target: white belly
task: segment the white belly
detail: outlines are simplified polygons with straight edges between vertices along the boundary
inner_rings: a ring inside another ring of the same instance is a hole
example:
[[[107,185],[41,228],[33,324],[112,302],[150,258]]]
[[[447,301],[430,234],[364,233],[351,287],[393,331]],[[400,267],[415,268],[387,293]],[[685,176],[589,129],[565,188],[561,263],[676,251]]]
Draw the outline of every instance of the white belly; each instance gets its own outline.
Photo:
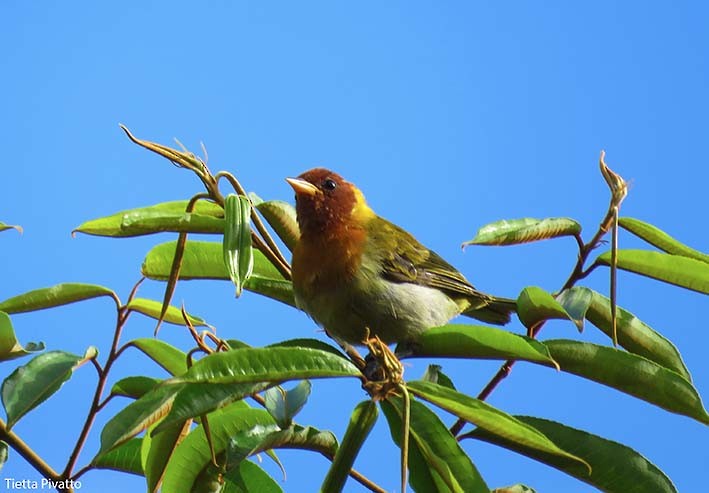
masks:
[[[443,325],[460,312],[458,305],[444,293],[436,289],[414,284],[392,282],[379,279],[375,282],[362,283],[355,281],[338,290],[321,294],[311,303],[306,303],[296,295],[296,303],[334,337],[346,343],[362,345],[369,328],[369,335],[377,335],[387,344],[415,340],[418,335],[430,327]],[[369,286],[368,292],[362,289],[363,284]]]

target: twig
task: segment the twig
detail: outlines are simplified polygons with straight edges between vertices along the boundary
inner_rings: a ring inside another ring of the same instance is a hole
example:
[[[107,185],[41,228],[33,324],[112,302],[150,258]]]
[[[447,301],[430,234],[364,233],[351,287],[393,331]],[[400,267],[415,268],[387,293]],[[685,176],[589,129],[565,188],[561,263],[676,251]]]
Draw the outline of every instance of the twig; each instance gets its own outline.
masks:
[[[62,479],[70,479],[72,475],[72,471],[84,445],[95,420],[97,414],[108,401],[101,402],[101,398],[106,384],[110,369],[123,348],[119,350],[118,346],[122,330],[130,315],[130,312],[118,307],[117,314],[117,320],[112,343],[103,371],[100,373],[90,408],[86,420],[61,476]],[[144,279],[142,277],[134,286],[128,299],[132,299],[136,295],[138,288]],[[120,306],[120,299],[117,304]]]
[[[6,423],[0,419],[0,439],[6,442],[30,464],[45,477],[57,482],[61,480],[62,476],[58,473],[48,464],[31,448],[17,435],[13,432],[7,429]]]
[[[610,202],[606,213],[593,237],[588,243],[584,243],[579,233],[574,236],[579,247],[579,254],[573,270],[559,292],[569,289],[591,272],[594,266],[584,270],[584,265],[590,254],[600,243],[604,235],[609,232],[617,221],[619,206],[627,194],[627,186],[622,178],[607,167],[604,162],[604,154],[602,150],[599,164],[603,175],[611,191]],[[510,373],[516,361],[507,359],[479,394],[478,399],[485,400]],[[460,440],[465,436],[457,436],[467,422],[463,419],[459,419],[450,427],[450,432]],[[530,330],[529,337],[536,338],[546,322],[544,320]],[[611,285],[611,294],[616,289]],[[614,244],[612,248],[614,249],[618,246]],[[612,274],[612,284],[615,278]]]
[[[192,154],[188,152],[181,152],[163,145],[139,139],[133,136],[125,126],[120,125],[130,140],[136,144],[160,155],[180,167],[193,171],[203,183],[212,200],[220,206],[224,207],[224,198],[218,187],[218,178],[222,176],[232,176],[223,172],[213,176],[204,161],[199,160]],[[255,247],[264,254],[287,280],[291,280],[290,268],[287,261],[280,252],[256,214],[254,223],[266,240],[262,238],[252,230],[252,239]],[[234,182],[227,178],[232,184],[236,183],[241,194],[246,194],[243,188],[234,178]],[[270,239],[275,249],[264,243]]]
[[[401,489],[402,493],[405,493],[407,488],[407,471],[409,452],[410,422],[410,405],[411,407],[410,397],[405,385],[399,384],[399,389],[402,393],[403,407],[402,425],[401,456],[400,472],[401,478]]]
[[[154,331],[154,336],[157,336],[160,327],[168,311],[179,277],[182,264],[182,260],[184,253],[188,235],[188,231],[181,231],[178,235],[175,252],[172,262],[169,276],[164,294],[160,315]],[[202,199],[208,199],[209,195],[200,192],[189,200],[185,210],[186,213],[191,213],[196,206],[197,202]]]
[[[350,469],[348,475],[354,479],[362,485],[371,491],[377,493],[388,493],[386,490],[376,484],[354,469]],[[335,456],[322,452],[320,453],[332,462]]]
[[[117,315],[117,322],[112,346],[103,371],[100,375],[98,380],[89,412],[86,420],[63,472],[62,477],[66,479],[70,478],[74,467],[94,422],[101,403],[101,397],[106,384],[109,371],[115,359],[121,332],[125,322],[126,318],[122,316],[122,312],[120,310]]]
[[[246,196],[245,189],[231,173],[223,172],[212,175],[204,161],[198,159],[192,154],[186,151],[181,152],[163,145],[136,138],[124,125],[119,125],[132,142],[153,152],[169,160],[177,166],[193,171],[203,183],[211,199],[220,206],[224,207],[224,197],[219,190],[218,183],[219,178],[225,177],[238,193]],[[292,279],[290,265],[278,248],[257,213],[252,210],[252,217],[254,225],[259,234],[252,230],[251,234],[254,247],[261,251],[287,281]],[[362,370],[365,366],[364,361],[357,351],[351,347],[345,351],[353,362]]]

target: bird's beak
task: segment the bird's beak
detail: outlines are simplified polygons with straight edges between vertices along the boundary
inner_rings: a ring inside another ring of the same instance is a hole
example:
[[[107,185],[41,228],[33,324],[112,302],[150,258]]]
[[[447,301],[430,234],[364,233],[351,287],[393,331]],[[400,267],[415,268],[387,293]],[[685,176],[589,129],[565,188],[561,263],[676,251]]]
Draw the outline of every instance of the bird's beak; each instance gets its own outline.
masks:
[[[313,196],[321,191],[314,185],[304,180],[296,178],[286,178],[286,180],[291,186],[297,194],[303,194]]]

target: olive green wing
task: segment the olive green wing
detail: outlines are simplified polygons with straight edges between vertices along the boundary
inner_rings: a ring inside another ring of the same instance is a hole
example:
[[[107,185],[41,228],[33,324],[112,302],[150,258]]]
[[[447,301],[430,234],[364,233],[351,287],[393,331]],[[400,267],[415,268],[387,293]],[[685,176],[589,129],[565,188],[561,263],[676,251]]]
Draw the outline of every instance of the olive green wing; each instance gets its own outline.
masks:
[[[490,298],[475,289],[460,272],[438,255],[421,244],[411,235],[401,228],[385,220],[380,218],[381,224],[377,230],[380,234],[380,243],[377,247],[377,251],[383,252],[383,275],[390,280],[394,281],[414,283],[443,290],[453,295],[478,296],[482,299]]]
[[[439,289],[445,292],[453,298],[464,298],[469,305],[463,314],[471,316],[490,323],[503,324],[510,320],[510,312],[515,310],[514,300],[494,298],[479,291],[454,267],[433,251],[429,250],[403,229],[381,218],[377,218],[380,222],[375,229],[378,233],[369,237],[377,244],[375,248],[383,254],[382,265],[382,275],[387,279],[397,282],[406,282]]]

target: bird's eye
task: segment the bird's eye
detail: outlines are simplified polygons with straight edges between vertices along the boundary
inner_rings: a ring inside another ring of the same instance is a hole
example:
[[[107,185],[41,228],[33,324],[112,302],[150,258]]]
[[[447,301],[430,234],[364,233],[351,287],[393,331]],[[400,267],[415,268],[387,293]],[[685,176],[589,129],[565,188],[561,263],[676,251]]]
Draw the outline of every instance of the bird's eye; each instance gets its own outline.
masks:
[[[333,190],[337,187],[337,183],[333,180],[329,178],[325,180],[324,180],[322,185],[325,191],[331,191]]]

